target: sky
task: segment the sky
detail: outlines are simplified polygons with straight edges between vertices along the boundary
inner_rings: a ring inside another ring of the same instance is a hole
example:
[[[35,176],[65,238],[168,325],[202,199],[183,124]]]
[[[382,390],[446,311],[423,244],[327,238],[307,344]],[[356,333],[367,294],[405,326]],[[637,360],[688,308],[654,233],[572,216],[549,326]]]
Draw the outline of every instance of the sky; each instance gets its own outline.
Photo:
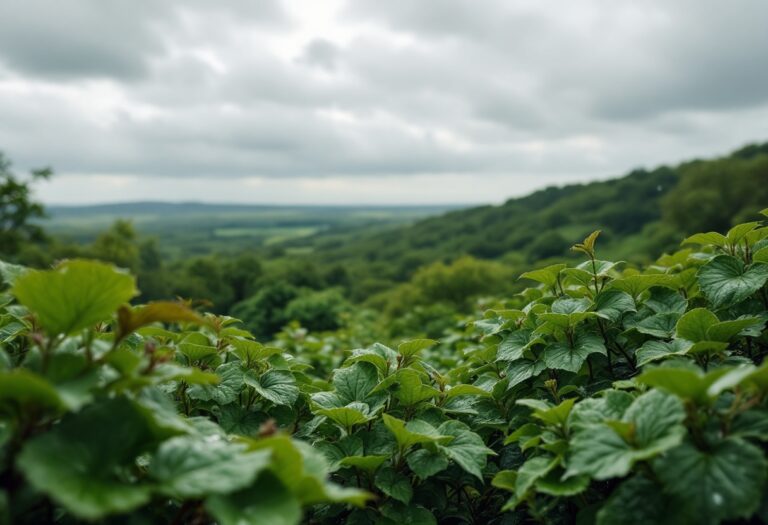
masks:
[[[0,148],[19,171],[50,165],[57,175],[36,188],[36,196],[50,205],[149,200],[290,204],[383,204],[494,203],[547,186],[616,177],[633,169],[720,155],[747,143],[768,141],[768,3],[763,0],[559,0],[184,0],[3,0],[0,4]]]

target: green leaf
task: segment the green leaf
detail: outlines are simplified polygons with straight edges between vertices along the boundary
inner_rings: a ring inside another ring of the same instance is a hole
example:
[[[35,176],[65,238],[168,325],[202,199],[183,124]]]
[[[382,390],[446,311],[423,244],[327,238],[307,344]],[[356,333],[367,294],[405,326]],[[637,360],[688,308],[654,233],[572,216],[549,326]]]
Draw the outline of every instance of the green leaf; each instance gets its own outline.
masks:
[[[387,460],[389,459],[389,456],[379,455],[371,455],[367,456],[349,456],[342,458],[339,462],[340,465],[345,466],[351,466],[370,473],[374,472],[379,467]]]
[[[638,298],[642,293],[655,286],[659,286],[674,287],[674,276],[663,274],[649,274],[647,275],[637,274],[613,280],[609,285],[609,289],[613,289],[625,292],[633,298]]]
[[[398,346],[398,353],[404,357],[408,358],[420,352],[437,344],[437,341],[430,339],[417,339],[409,341],[403,343]]]
[[[334,372],[333,381],[333,385],[336,393],[344,405],[354,401],[366,402],[371,391],[378,383],[378,375],[376,367],[368,363],[361,362],[348,367],[338,369]]]
[[[537,343],[544,341],[538,337],[533,337],[533,331],[525,329],[512,332],[506,336],[499,344],[496,359],[498,361],[514,361],[523,357],[525,350]]]
[[[451,435],[443,435],[436,429],[427,423],[419,420],[411,421],[407,423],[401,420],[384,413],[382,418],[385,425],[393,434],[401,450],[405,450],[414,445],[421,443],[433,443],[449,441],[452,439]]]
[[[585,399],[576,404],[568,416],[568,427],[574,429],[600,423],[609,420],[621,420],[634,399],[631,395],[625,392],[616,390],[608,390],[603,393],[603,397]]]
[[[637,362],[637,366],[643,366],[649,363],[663,359],[670,356],[685,355],[692,346],[690,342],[682,339],[675,339],[668,342],[653,340],[646,341],[636,352]]]
[[[624,476],[628,473],[635,462],[649,459],[676,446],[681,442],[686,431],[682,423],[685,418],[685,412],[682,402],[674,396],[653,390],[638,397],[626,411],[621,421],[631,432],[630,440],[616,431],[616,427],[605,423],[581,427],[571,441],[570,454],[568,461],[567,477],[583,474],[587,474],[598,480]]]
[[[644,304],[656,314],[671,313],[682,315],[687,310],[688,302],[684,296],[676,290],[663,287],[654,287],[650,289],[650,295]]]
[[[722,521],[749,517],[755,512],[760,504],[766,480],[767,463],[762,450],[739,438],[727,438],[703,452],[687,442],[653,462],[654,471],[664,486],[665,491],[678,498],[685,507],[685,514],[698,523],[718,523]]]
[[[110,318],[118,308],[137,294],[134,278],[108,264],[93,261],[77,260],[70,260],[62,263],[52,270],[31,270],[16,278],[11,291],[18,301],[36,315],[41,325],[50,336],[73,334],[83,329]]]
[[[409,479],[405,476],[399,473],[390,467],[380,468],[375,477],[374,484],[378,488],[386,495],[403,503],[408,504],[413,496],[413,491]]]
[[[399,502],[389,501],[382,505],[380,509],[381,513],[388,520],[385,522],[376,522],[376,525],[437,525],[437,521],[432,513],[424,507],[417,505],[405,505]]]
[[[26,369],[21,368],[8,371],[0,371],[0,403],[13,402],[24,407],[32,406],[57,410],[65,408],[65,402],[54,386],[46,379]]]
[[[706,374],[695,368],[681,367],[655,367],[645,371],[637,378],[638,382],[665,390],[685,399],[690,399],[699,404],[708,404],[710,400],[707,391],[711,384],[728,371],[727,368],[716,369]]]
[[[555,468],[559,462],[558,458],[539,456],[528,459],[518,470],[515,485],[515,494],[518,499],[523,499],[530,489],[534,486],[535,482],[542,478]]]
[[[544,361],[547,367],[556,369],[560,369],[576,373],[580,370],[589,355],[594,353],[606,355],[607,351],[601,338],[597,336],[584,333],[580,333],[574,339],[572,346],[566,341],[554,343],[546,347],[543,356]]]
[[[27,442],[17,459],[17,465],[29,483],[38,490],[46,494],[74,515],[82,519],[95,520],[111,514],[129,511],[148,502],[151,496],[150,485],[125,480],[122,472],[134,466],[137,455],[151,448],[158,438],[139,409],[130,401],[124,398],[115,398],[87,406],[81,412],[67,416],[49,431]]]
[[[758,222],[749,222],[747,223],[739,224],[733,227],[727,232],[726,236],[727,240],[730,245],[734,246],[738,244],[752,231],[761,224]]]
[[[521,359],[510,364],[507,370],[508,388],[510,389],[530,378],[535,377],[545,370],[547,365],[541,361],[533,361],[526,359]]]
[[[204,384],[199,384],[193,385],[188,389],[187,393],[190,398],[203,401],[213,401],[221,406],[235,401],[244,385],[243,378],[243,372],[239,363],[235,362],[222,364],[215,370],[220,379],[219,383],[214,385]]]
[[[234,352],[246,366],[250,367],[257,362],[266,359],[271,356],[283,353],[282,349],[275,347],[266,347],[260,343],[246,339],[238,338],[233,338],[230,342],[234,348]]]
[[[464,384],[460,384],[449,388],[445,392],[445,399],[447,401],[460,396],[487,397],[491,396],[491,393],[474,385]]]
[[[705,246],[712,245],[719,247],[724,247],[727,243],[727,238],[723,235],[717,232],[710,232],[706,233],[699,233],[691,236],[685,239],[681,242],[681,245],[692,244],[696,244]]]
[[[251,487],[232,494],[212,496],[207,499],[205,504],[206,508],[220,525],[297,525],[301,518],[301,506],[299,501],[279,480],[269,473],[263,473]]]
[[[488,449],[480,436],[470,430],[468,426],[459,421],[449,420],[440,425],[437,430],[440,435],[454,436],[450,442],[443,444],[438,444],[437,447],[464,470],[482,480],[482,470],[487,464],[486,455],[496,455],[492,450]]]
[[[663,313],[649,316],[632,327],[639,332],[648,335],[661,338],[670,338],[674,334],[679,315],[675,313]]]
[[[566,268],[566,264],[555,264],[541,269],[523,273],[520,277],[538,282],[544,284],[549,287],[553,287],[556,286],[560,271]]]
[[[354,402],[344,407],[338,407],[316,410],[315,413],[327,417],[345,429],[350,429],[354,426],[368,422],[373,418],[367,414],[369,411],[368,406],[363,403]]]
[[[429,386],[423,384],[420,374],[412,369],[401,369],[397,375],[398,387],[395,391],[395,396],[403,405],[410,406],[431,399],[439,395],[439,391]]]
[[[413,472],[423,480],[446,469],[449,463],[447,458],[442,454],[425,449],[419,449],[409,454],[406,458],[408,465]]]
[[[612,322],[616,322],[625,314],[631,312],[635,312],[636,308],[634,300],[630,295],[625,292],[617,290],[606,290],[597,295],[595,302],[594,310],[599,316]]]
[[[641,475],[637,475],[621,483],[597,514],[597,525],[626,525],[673,524],[676,512],[672,510],[662,494],[660,488],[654,483]]]
[[[720,322],[713,325],[708,329],[707,336],[710,341],[714,341],[727,342],[748,328],[758,327],[760,330],[765,323],[765,320],[755,317],[744,318]]]
[[[676,326],[676,331],[677,337],[683,338],[695,343],[701,341],[709,340],[707,333],[710,327],[719,322],[717,316],[705,308],[696,308],[684,314],[679,320]]]
[[[243,378],[245,384],[253,388],[259,395],[277,405],[286,405],[290,406],[294,404],[298,398],[299,392],[294,376],[290,372],[272,369],[257,378],[254,370],[250,370],[246,372]]]
[[[559,468],[549,473],[545,476],[536,480],[535,487],[536,492],[558,497],[570,497],[581,493],[587,489],[591,480],[588,475],[574,476],[562,480],[563,470]]]
[[[222,440],[205,440],[190,436],[182,436],[168,440],[161,445],[150,463],[149,474],[158,482],[160,491],[174,498],[197,498],[212,494],[225,494],[247,487],[255,480],[257,475],[270,464],[270,451],[245,452],[244,446],[229,443]]]
[[[768,265],[759,263],[747,266],[738,258],[728,255],[721,255],[712,259],[699,270],[698,279],[701,290],[712,306],[719,309],[732,306],[746,299],[763,287],[768,279]]]

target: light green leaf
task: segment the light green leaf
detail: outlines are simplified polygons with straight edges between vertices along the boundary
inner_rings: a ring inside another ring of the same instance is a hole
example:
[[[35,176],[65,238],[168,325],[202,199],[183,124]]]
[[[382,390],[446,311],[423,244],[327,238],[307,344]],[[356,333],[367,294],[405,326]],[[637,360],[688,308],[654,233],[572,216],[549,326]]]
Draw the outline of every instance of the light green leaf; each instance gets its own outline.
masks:
[[[430,339],[416,339],[401,343],[398,347],[398,353],[404,357],[408,358],[420,352],[437,344],[437,341]]]
[[[727,238],[723,235],[717,232],[709,232],[707,233],[699,233],[691,236],[682,241],[680,245],[692,244],[696,244],[705,246],[712,245],[719,247],[724,247],[727,243]]]
[[[431,399],[439,395],[439,391],[429,386],[423,384],[420,374],[412,369],[401,369],[397,375],[398,387],[395,391],[395,396],[403,405],[410,406]]]
[[[18,301],[36,315],[41,325],[49,335],[73,334],[83,329],[110,318],[118,308],[137,294],[134,278],[108,264],[93,261],[77,260],[69,260],[62,263],[52,270],[31,270],[16,278],[11,291]]]
[[[701,404],[707,404],[711,401],[707,393],[708,388],[720,377],[727,372],[728,368],[715,369],[706,374],[695,368],[681,367],[655,367],[645,371],[637,378],[638,382],[665,390],[685,399],[689,399]]]
[[[351,466],[370,473],[374,472],[379,467],[387,460],[389,459],[389,456],[379,455],[371,455],[367,456],[349,456],[342,458],[339,462],[340,465],[345,466]]]
[[[350,429],[357,425],[366,423],[372,419],[368,414],[368,406],[362,403],[355,402],[343,407],[336,407],[317,410],[314,413],[327,417],[345,429]]]
[[[556,264],[540,269],[524,273],[519,277],[522,278],[529,279],[544,284],[549,287],[555,287],[560,271],[566,268],[566,264]]]
[[[698,279],[701,290],[713,307],[720,309],[732,306],[746,299],[763,287],[768,279],[768,265],[760,263],[747,266],[738,258],[728,255],[721,255],[712,259],[699,270]]]

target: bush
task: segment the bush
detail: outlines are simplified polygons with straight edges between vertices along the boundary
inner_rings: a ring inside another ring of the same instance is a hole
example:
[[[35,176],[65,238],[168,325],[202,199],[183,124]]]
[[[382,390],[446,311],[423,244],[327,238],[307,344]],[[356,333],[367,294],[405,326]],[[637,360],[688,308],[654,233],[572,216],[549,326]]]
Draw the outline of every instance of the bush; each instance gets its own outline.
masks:
[[[735,226],[725,234],[709,232],[685,239],[685,248],[638,270],[597,258],[598,231],[573,247],[585,257],[576,267],[556,264],[522,275],[532,285],[441,340],[417,339],[390,345],[353,343],[344,354],[335,353],[339,340],[352,341],[348,336],[328,334],[327,343],[293,327],[275,347],[262,345],[230,317],[197,313],[178,303],[125,304],[136,294],[134,278],[103,263],[71,259],[46,272],[0,263],[0,275],[10,288],[0,299],[0,480],[0,521],[22,524],[82,521],[245,524],[260,523],[585,523],[612,524],[765,522],[768,425],[768,229],[762,221]],[[323,313],[317,304],[336,304],[330,296],[299,301],[296,289],[280,283],[243,306],[245,312],[296,301],[296,312]],[[446,297],[467,288],[479,273],[454,272],[461,282]],[[443,267],[421,283],[449,283]],[[285,337],[304,343],[292,343],[292,354],[285,352]],[[308,362],[322,363],[314,373]]]

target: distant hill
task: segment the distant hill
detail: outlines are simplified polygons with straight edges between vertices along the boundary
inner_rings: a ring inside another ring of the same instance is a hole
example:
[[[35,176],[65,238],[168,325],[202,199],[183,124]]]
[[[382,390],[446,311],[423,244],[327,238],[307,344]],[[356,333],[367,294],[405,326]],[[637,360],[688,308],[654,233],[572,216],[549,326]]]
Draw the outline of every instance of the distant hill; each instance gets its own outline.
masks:
[[[131,202],[80,206],[47,206],[48,219],[42,222],[47,231],[60,238],[81,243],[89,243],[117,220],[130,220],[139,234],[159,238],[161,249],[166,256],[173,257],[220,252],[233,252],[258,249],[278,244],[287,240],[309,236],[322,232],[343,232],[363,228],[371,228],[377,231],[383,227],[405,224],[453,209],[457,206],[304,206],[215,204],[191,202],[176,203],[164,202]]]
[[[370,274],[373,265],[382,279],[405,280],[419,267],[437,260],[450,261],[466,254],[485,259],[500,259],[524,265],[567,256],[570,246],[595,229],[603,229],[599,247],[604,257],[625,258],[640,252],[654,258],[663,251],[676,248],[680,235],[708,229],[724,229],[736,222],[755,217],[758,211],[768,206],[768,143],[748,146],[722,158],[689,161],[677,166],[662,166],[651,170],[639,169],[614,180],[547,188],[525,197],[512,199],[499,206],[483,206],[453,211],[382,232],[357,231],[352,235],[341,236],[324,233],[302,239],[287,241],[287,245],[312,245],[314,260],[360,267],[362,274]]]

